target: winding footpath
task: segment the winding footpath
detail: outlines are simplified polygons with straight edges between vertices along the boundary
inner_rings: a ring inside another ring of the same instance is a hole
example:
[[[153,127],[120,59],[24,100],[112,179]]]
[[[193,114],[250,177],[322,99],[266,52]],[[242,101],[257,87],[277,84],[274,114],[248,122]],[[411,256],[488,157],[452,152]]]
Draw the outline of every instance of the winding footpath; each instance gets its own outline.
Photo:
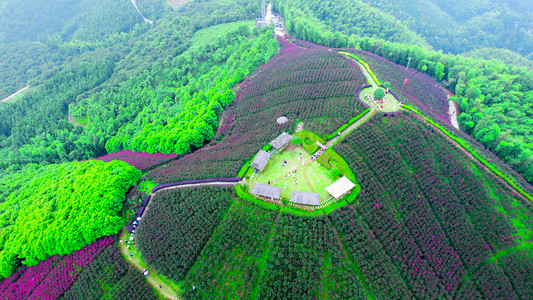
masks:
[[[344,137],[356,129],[370,119],[376,112],[373,107],[371,110],[355,122],[349,126],[338,135],[327,142],[326,145],[328,148],[336,144],[339,139]]]
[[[86,125],[81,124],[75,121],[72,116],[70,112],[68,115],[68,118],[69,122],[75,126],[87,127],[86,126]]]
[[[171,300],[178,299],[179,295],[179,287],[170,280],[161,275],[142,258],[141,254],[136,247],[136,239],[132,248],[128,248],[126,243],[121,244],[120,250],[126,260],[141,272],[144,270],[148,271],[147,281],[153,289],[159,293],[163,298]],[[160,192],[175,189],[211,186],[234,186],[240,183],[239,181],[231,180],[219,180],[215,178],[212,179],[218,181],[196,183],[180,184],[178,182],[174,185],[158,189],[154,192],[150,194],[152,200]],[[120,239],[123,241],[127,240],[129,233],[125,227],[120,234]],[[149,210],[152,201],[149,201],[141,216],[141,220]],[[137,228],[143,223],[140,222]]]

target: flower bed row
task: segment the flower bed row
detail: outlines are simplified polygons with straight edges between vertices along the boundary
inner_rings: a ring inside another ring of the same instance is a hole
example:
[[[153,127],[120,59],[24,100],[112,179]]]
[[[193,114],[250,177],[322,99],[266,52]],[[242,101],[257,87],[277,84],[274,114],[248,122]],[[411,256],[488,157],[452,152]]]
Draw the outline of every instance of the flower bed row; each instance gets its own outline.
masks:
[[[516,228],[531,228],[531,205],[514,196],[494,178],[473,166],[470,160],[434,129],[405,112],[393,118],[374,118],[344,139],[337,150],[348,162],[362,188],[358,196],[359,205],[352,208],[343,208],[331,214],[332,222],[339,232],[350,258],[357,262],[363,276],[370,279],[370,290],[379,291],[381,297],[388,297],[400,291],[400,295],[410,295],[415,298],[430,298],[453,297],[457,294],[473,294],[464,290],[461,283],[469,270],[475,270],[496,253],[516,247],[529,241],[528,230],[520,231]],[[472,282],[474,290],[489,298],[494,297],[514,298],[516,294],[510,282],[508,273],[521,280],[529,277],[529,273],[517,270],[504,270],[496,267],[483,271],[487,273]],[[488,287],[499,290],[497,294],[489,293]]]

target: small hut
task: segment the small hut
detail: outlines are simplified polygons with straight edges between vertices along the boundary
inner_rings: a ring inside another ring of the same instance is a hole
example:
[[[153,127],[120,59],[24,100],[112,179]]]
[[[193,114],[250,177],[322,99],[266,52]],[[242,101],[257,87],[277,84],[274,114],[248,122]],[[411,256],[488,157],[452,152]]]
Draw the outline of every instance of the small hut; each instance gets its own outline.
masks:
[[[271,154],[263,150],[259,150],[254,159],[250,165],[252,167],[257,171],[260,172],[265,168],[271,156],[269,155]]]
[[[285,132],[284,132],[281,134],[273,140],[270,144],[273,147],[277,150],[279,151],[281,150],[288,145],[288,143],[292,140],[293,136]]]
[[[291,193],[291,197],[290,201],[294,203],[306,205],[316,206],[320,204],[319,194],[306,192],[298,191],[293,190]]]
[[[275,186],[258,183],[257,183],[252,190],[252,194],[259,197],[263,197],[273,199],[280,199],[280,196],[282,189],[281,187],[277,187]]]

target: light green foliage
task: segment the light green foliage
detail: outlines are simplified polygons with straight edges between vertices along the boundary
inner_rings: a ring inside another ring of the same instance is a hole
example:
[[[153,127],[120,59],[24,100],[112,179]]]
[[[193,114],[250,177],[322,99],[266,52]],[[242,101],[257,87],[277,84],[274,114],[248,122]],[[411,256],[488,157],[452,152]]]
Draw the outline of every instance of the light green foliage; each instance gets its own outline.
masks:
[[[291,151],[287,149],[276,155],[259,175],[256,179],[248,181],[250,191],[257,182],[267,184],[283,188],[280,196],[285,199],[290,199],[292,190],[301,191],[319,194],[321,201],[325,200],[330,194],[324,189],[333,183],[337,178],[332,178],[329,170],[315,161],[310,161],[310,154],[300,146]],[[301,151],[303,158],[308,162],[304,168],[300,159],[299,159]],[[298,169],[294,175],[294,179],[290,173],[295,169]],[[282,161],[287,161],[287,164],[282,166]]]
[[[319,143],[325,144],[325,140],[320,137],[314,133],[306,130],[301,130],[295,133],[295,137],[300,137],[302,140],[302,145],[304,149],[310,153],[315,153],[318,148],[318,144],[317,146],[316,141],[321,142]]]
[[[127,189],[141,178],[141,172],[124,162],[116,161],[106,163],[99,161],[85,161],[51,165],[41,167],[31,164],[24,167],[21,171],[8,173],[0,178],[0,276],[7,277],[21,264],[32,266],[54,254],[68,254],[93,242],[100,237],[116,234],[122,226],[122,220],[119,215]]]
[[[296,136],[292,138],[292,143],[295,145],[300,145],[302,143],[302,139],[300,137]]]
[[[387,39],[392,41],[427,46],[426,42],[419,36],[393,17],[361,1],[338,0],[334,1],[312,0],[275,0],[274,5],[288,22],[284,22],[289,31],[302,33],[299,38],[316,42],[329,46],[338,45],[338,47],[354,47],[354,41],[338,33],[345,33]],[[332,30],[326,33],[326,28]]]
[[[236,99],[236,95],[231,89],[251,72],[264,63],[277,51],[277,43],[271,43],[271,31],[260,34],[252,34],[251,23],[236,23],[233,27],[223,26],[221,32],[210,29],[213,35],[202,40],[203,46],[193,48],[176,58],[175,63],[179,69],[174,69],[169,76],[180,81],[155,87],[147,86],[142,91],[148,103],[131,123],[125,124],[118,129],[118,133],[106,143],[106,149],[110,153],[125,149],[153,153],[157,152],[185,154],[196,148],[202,147],[205,141],[212,139],[218,126],[218,116],[224,107]],[[105,128],[109,121],[99,117],[93,126]],[[76,115],[84,115],[84,108],[78,107]],[[90,105],[89,100],[81,105]]]

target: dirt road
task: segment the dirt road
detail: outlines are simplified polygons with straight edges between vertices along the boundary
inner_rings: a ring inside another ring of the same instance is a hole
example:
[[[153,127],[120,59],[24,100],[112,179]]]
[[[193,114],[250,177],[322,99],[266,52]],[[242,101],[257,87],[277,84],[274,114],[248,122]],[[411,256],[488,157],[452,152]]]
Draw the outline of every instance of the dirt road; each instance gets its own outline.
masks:
[[[136,0],[131,0],[132,3],[142,17],[144,21],[151,24],[152,25],[153,25],[153,21],[150,20],[145,17],[140,10],[137,5]]]
[[[10,99],[11,99],[16,96],[20,93],[29,88],[29,85],[25,87],[12,94],[5,98],[1,100],[0,101],[0,102],[4,102],[9,100]]]

